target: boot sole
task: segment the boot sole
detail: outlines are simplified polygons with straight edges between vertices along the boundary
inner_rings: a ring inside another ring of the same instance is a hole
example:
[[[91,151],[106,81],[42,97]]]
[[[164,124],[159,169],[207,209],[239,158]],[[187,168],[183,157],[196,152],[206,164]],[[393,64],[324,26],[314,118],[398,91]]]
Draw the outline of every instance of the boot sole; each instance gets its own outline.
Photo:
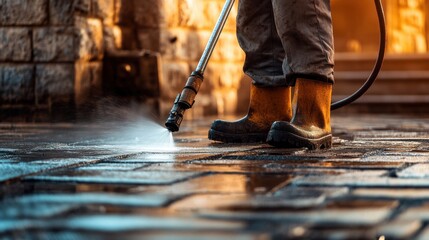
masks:
[[[267,134],[261,133],[254,133],[234,134],[221,132],[211,129],[210,128],[208,135],[209,140],[224,142],[225,143],[260,143],[265,142],[267,138]]]
[[[276,147],[291,148],[300,148],[305,147],[311,150],[328,149],[332,147],[332,134],[327,135],[317,139],[309,139],[287,132],[283,132],[276,130],[271,130],[268,135],[267,139],[267,143],[271,145]]]

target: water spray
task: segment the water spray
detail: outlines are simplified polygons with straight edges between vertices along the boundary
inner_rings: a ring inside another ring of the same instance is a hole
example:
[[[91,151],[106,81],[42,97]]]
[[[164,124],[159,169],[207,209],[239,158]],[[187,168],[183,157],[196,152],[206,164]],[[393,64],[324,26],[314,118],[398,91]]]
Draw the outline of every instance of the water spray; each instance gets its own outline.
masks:
[[[205,49],[201,57],[198,65],[194,72],[190,75],[184,88],[180,94],[176,98],[165,125],[170,132],[174,132],[179,131],[181,123],[182,123],[185,111],[191,108],[195,102],[195,98],[204,80],[204,72],[207,66],[209,60],[219,39],[221,33],[224,27],[235,1],[236,0],[227,0],[224,5],[219,18],[210,37]],[[381,69],[384,58],[386,46],[386,37],[385,16],[381,0],[374,0],[379,21],[380,35],[379,53],[374,67],[371,74],[361,88],[345,99],[332,103],[331,108],[333,110],[343,107],[359,99],[372,85],[375,81]]]

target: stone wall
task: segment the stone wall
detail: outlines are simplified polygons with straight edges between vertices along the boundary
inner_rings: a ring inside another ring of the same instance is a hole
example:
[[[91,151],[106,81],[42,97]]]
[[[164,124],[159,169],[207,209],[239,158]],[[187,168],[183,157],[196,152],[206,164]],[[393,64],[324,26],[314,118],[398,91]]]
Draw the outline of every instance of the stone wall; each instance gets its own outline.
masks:
[[[0,0],[0,109],[1,121],[11,119],[13,115],[25,116],[27,121],[50,119],[55,114],[63,115],[88,102],[91,97],[97,97],[102,89],[102,66],[103,56],[107,51],[128,50],[150,50],[161,56],[161,113],[168,112],[176,95],[181,91],[188,76],[195,68],[223,5],[224,0]],[[191,115],[198,116],[209,113],[232,114],[237,108],[238,89],[243,77],[242,68],[243,55],[236,42],[235,33],[235,20],[236,10],[234,10],[206,72],[206,80]]]
[[[7,120],[17,114],[24,113],[27,121],[50,119],[55,115],[64,115],[84,101],[90,96],[98,93],[101,85],[101,73],[104,48],[103,25],[113,25],[113,18],[114,0],[0,0],[0,110],[2,120]]]

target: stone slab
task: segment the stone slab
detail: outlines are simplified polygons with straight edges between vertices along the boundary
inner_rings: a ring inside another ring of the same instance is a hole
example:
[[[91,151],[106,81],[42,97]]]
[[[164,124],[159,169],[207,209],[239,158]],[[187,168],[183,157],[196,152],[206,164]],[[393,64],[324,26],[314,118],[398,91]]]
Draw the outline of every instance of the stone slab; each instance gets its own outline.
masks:
[[[422,204],[424,205],[412,207],[408,208],[400,214],[397,218],[397,220],[402,221],[412,221],[417,220],[428,221],[429,219],[429,205],[427,204]]]
[[[246,201],[251,196],[247,194],[226,193],[228,194],[201,194],[193,195],[173,203],[169,207],[170,210],[177,212],[195,212],[204,210],[209,209],[219,209],[226,208],[232,204],[242,201]]]
[[[0,0],[0,25],[4,25],[8,26],[13,25],[40,25],[46,23],[48,19],[48,11],[47,13],[48,0]]]
[[[161,193],[174,194],[231,194],[252,193],[256,193],[260,194],[268,192],[280,185],[284,185],[290,182],[291,178],[290,176],[276,175],[255,175],[233,174],[213,174],[211,175],[205,176],[174,184],[169,186],[157,187],[150,189],[145,188],[145,191]]]
[[[418,200],[429,199],[429,190],[422,188],[402,188],[398,189],[384,188],[359,188],[352,191],[351,194],[356,197],[360,197],[380,199],[380,198],[395,199],[401,199]]]
[[[239,230],[244,228],[244,224],[238,222],[210,220],[188,218],[168,217],[146,216],[120,215],[111,215],[105,214],[103,215],[90,215],[69,217],[64,219],[36,220],[6,220],[0,226],[0,233],[17,230],[25,230],[26,228],[39,229],[45,229],[58,228],[71,230],[103,232],[123,232],[132,231],[155,230],[176,230],[187,231],[198,230],[213,231],[220,230],[224,231]]]
[[[333,176],[318,176],[300,177],[295,180],[293,184],[301,186],[342,186],[365,187],[429,187],[429,179],[410,179],[391,177],[386,176],[366,175],[363,173],[362,175],[356,174],[352,175],[348,174],[337,175]]]
[[[428,162],[429,160],[429,156],[426,156],[422,154],[414,153],[409,153],[397,152],[399,153],[394,153],[383,155],[378,155],[365,157],[361,159],[362,162],[379,161],[383,161],[393,163],[395,162],[400,163],[409,163],[407,164],[416,163],[421,163]]]
[[[44,27],[40,28],[33,29],[33,54],[35,62],[74,62],[76,57],[75,54],[75,33],[73,27]]]
[[[138,194],[132,195],[126,194],[104,193],[86,193],[64,194],[59,194],[39,194],[29,195],[3,200],[0,204],[0,218],[7,219],[18,219],[33,218],[52,217],[59,214],[76,208],[80,206],[93,205],[108,205],[120,207],[160,207],[165,205],[177,198],[179,196],[155,194]]]
[[[103,26],[101,20],[96,18],[90,18],[76,17],[75,22],[75,35],[76,39],[75,44],[75,57],[80,60],[87,61],[101,61],[104,55]]]
[[[33,74],[34,76],[34,66],[30,64],[0,64],[0,102],[5,103],[35,103],[35,92]],[[5,50],[6,52],[9,50]]]
[[[98,161],[98,158],[87,158],[79,159],[56,159],[45,161],[40,161],[20,162],[12,161],[14,162],[0,160],[0,182],[9,180],[17,178],[24,178],[25,176],[39,173],[48,171],[62,168],[66,168],[76,166],[83,164],[89,164],[92,162]]]
[[[74,64],[38,64],[36,67],[36,99],[38,103],[42,103],[50,101],[54,102],[63,101],[71,101],[74,97]]]
[[[329,174],[336,175],[348,172],[343,169],[316,168],[296,167],[282,167],[284,166],[277,167],[277,163],[275,166],[270,166],[271,163],[253,162],[248,162],[231,160],[228,164],[228,160],[224,160],[220,161],[214,160],[212,161],[219,162],[223,162],[223,164],[212,164],[208,163],[212,160],[202,160],[206,163],[202,164],[198,164],[194,162],[203,162],[201,161],[186,161],[183,163],[172,163],[174,162],[156,163],[152,164],[145,169],[150,170],[157,171],[165,169],[174,169],[174,171],[189,171],[202,172],[225,173],[259,173],[261,172],[273,174],[296,175],[316,175]]]
[[[346,187],[301,187],[291,186],[289,185],[285,187],[277,190],[274,194],[274,196],[281,196],[285,194],[294,193],[311,193],[315,194],[324,195],[328,198],[335,198],[343,196],[349,194],[350,190]]]
[[[0,52],[0,61],[11,62],[29,62],[31,59],[32,44],[30,30],[29,28],[0,28],[0,49],[3,49]]]
[[[75,11],[75,1],[65,0],[49,0],[49,17],[50,25],[63,26],[73,25],[74,21],[73,15]]]
[[[423,164],[416,164],[408,167],[397,172],[396,175],[401,178],[412,178],[429,179],[429,164],[425,164],[421,163]]]
[[[77,171],[131,171],[146,167],[149,165],[142,163],[144,164],[126,163],[108,163],[100,162],[102,163],[91,164],[93,165],[88,165],[76,168]]]
[[[388,208],[381,208],[377,209],[347,209],[325,210],[324,209],[311,211],[268,211],[260,212],[242,211],[238,212],[228,211],[204,211],[199,214],[202,216],[211,219],[218,219],[248,221],[250,220],[255,221],[274,221],[302,223],[326,225],[345,226],[369,226],[380,223],[387,219],[392,214],[392,209]]]
[[[14,232],[14,237],[21,240],[44,239],[66,240],[75,239],[81,239],[102,240],[109,239],[132,240],[138,240],[142,239],[142,235],[144,235],[144,240],[202,240],[200,239],[209,240],[268,240],[270,239],[269,234],[252,233],[242,232],[224,232],[202,231],[198,230],[185,232],[180,230],[176,231],[171,230],[165,231],[148,231],[143,229],[141,232],[137,231],[122,233],[124,232],[108,233],[100,233],[77,231],[56,231],[42,230],[19,232]]]
[[[419,220],[413,220],[409,221],[394,221],[383,224],[380,226],[375,230],[378,234],[380,236],[385,236],[386,239],[411,239],[423,225]]]
[[[419,240],[424,240],[429,239],[429,228],[427,227],[414,239]]]
[[[135,185],[138,184],[161,185],[170,184],[181,181],[200,176],[202,173],[182,172],[177,173],[173,172],[135,171],[130,172],[118,171],[64,171],[62,172],[54,173],[29,177],[25,178],[28,180],[46,181],[69,182],[92,183],[117,184],[131,184]]]

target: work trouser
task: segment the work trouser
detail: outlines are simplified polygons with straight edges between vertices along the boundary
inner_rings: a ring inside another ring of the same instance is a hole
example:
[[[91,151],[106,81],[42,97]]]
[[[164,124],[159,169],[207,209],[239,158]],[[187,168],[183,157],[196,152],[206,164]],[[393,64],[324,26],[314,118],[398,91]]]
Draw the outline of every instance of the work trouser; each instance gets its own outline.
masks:
[[[333,83],[334,79],[333,71],[334,63],[333,37],[330,0],[239,0],[239,7],[237,19],[237,34],[240,45],[246,54],[244,72],[253,79],[255,86],[266,87],[294,86],[296,78],[303,78]]]

